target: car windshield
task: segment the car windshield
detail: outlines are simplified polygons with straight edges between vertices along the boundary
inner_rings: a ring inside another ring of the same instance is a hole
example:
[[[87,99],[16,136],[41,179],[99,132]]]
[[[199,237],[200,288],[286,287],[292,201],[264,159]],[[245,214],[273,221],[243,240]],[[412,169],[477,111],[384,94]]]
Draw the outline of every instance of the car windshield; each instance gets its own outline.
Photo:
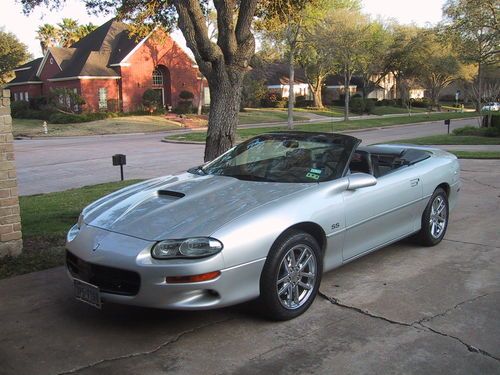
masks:
[[[345,172],[347,163],[353,151],[360,141],[353,137],[344,135],[321,133],[291,132],[279,132],[260,135],[240,144],[203,167],[192,169],[191,173],[227,176],[244,180],[257,181],[298,183],[327,181],[342,177]]]

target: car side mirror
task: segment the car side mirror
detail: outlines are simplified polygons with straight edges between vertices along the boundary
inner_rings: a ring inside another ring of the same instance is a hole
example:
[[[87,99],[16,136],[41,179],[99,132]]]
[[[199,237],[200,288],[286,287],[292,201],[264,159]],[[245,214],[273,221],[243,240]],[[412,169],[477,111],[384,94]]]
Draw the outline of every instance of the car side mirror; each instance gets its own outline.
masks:
[[[355,190],[357,189],[371,186],[376,185],[377,181],[377,179],[373,176],[369,174],[365,173],[354,173],[348,176],[348,183],[347,190]]]

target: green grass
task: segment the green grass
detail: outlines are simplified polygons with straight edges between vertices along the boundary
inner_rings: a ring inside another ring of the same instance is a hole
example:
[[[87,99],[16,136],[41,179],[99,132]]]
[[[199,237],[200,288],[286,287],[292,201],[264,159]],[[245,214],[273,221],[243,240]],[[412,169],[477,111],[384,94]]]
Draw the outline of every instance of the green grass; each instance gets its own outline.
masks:
[[[405,108],[397,106],[376,106],[372,108],[371,114],[377,115],[398,114],[408,114],[408,112],[407,108]],[[414,113],[424,113],[428,111],[424,108],[412,107],[411,112]]]
[[[142,116],[129,116],[119,117],[85,123],[67,124],[48,124],[48,135],[44,134],[42,126],[43,120],[21,119],[13,118],[13,136],[35,137],[66,136],[98,135],[113,134],[139,133],[156,132],[170,130],[181,129],[179,123],[168,120],[162,116],[151,116],[146,115]]]
[[[419,115],[395,117],[387,117],[364,119],[356,119],[348,121],[341,121],[298,125],[293,128],[296,130],[302,131],[323,132],[331,132],[361,129],[366,129],[383,126],[391,126],[404,124],[443,120],[447,118],[464,118],[476,116],[474,114],[460,113],[452,114],[448,114]],[[286,127],[267,127],[244,129],[237,129],[237,141],[242,141],[262,133],[270,132],[274,131],[287,130]],[[192,132],[187,134],[175,135],[164,137],[167,140],[205,142],[206,132]]]
[[[458,151],[452,150],[454,151],[448,151],[454,154],[460,159],[500,159],[500,151]]]
[[[254,124],[272,122],[281,122],[286,121],[288,116],[286,112],[274,110],[264,110],[248,109],[244,112],[239,112],[239,124]],[[308,117],[304,116],[294,115],[294,121],[308,120]]]
[[[125,181],[102,184],[59,192],[46,194],[20,197],[21,216],[24,248],[22,254],[16,258],[6,257],[0,260],[0,279],[12,276],[62,265],[64,261],[64,247],[66,234],[70,227],[75,224],[82,209],[91,202],[111,192],[139,181],[137,180]]]
[[[441,135],[437,135],[418,138],[407,139],[397,140],[390,143],[407,143],[419,145],[500,145],[500,137],[493,137],[471,136],[464,136],[450,135],[445,134]]]

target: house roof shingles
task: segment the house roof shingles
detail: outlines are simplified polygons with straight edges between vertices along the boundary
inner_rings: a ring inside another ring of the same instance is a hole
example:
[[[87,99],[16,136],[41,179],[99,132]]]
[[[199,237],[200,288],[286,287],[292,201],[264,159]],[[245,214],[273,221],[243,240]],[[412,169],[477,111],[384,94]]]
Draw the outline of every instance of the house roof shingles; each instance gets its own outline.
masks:
[[[49,52],[62,70],[49,79],[60,79],[84,76],[103,77],[114,77],[119,75],[117,71],[109,65],[120,63],[138,44],[139,40],[129,34],[128,25],[124,23],[111,19],[80,40],[75,43],[69,48],[59,47],[53,47],[49,48]],[[43,59],[39,58],[17,68],[20,69],[30,67],[30,69],[17,71],[16,76],[9,84],[27,82],[40,81],[36,74]]]
[[[41,81],[36,75],[38,69],[41,63],[43,58],[38,58],[16,68],[21,70],[16,71],[16,77],[8,83],[10,84],[14,84],[26,82],[36,82]]]

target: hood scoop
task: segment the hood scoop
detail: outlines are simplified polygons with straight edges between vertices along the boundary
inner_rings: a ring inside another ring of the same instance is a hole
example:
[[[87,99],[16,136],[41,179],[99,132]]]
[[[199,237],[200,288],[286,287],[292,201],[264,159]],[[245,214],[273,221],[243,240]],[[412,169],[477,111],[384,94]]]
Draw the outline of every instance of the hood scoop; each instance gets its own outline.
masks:
[[[157,192],[158,196],[178,198],[182,198],[186,195],[184,193],[168,190],[158,190]]]

